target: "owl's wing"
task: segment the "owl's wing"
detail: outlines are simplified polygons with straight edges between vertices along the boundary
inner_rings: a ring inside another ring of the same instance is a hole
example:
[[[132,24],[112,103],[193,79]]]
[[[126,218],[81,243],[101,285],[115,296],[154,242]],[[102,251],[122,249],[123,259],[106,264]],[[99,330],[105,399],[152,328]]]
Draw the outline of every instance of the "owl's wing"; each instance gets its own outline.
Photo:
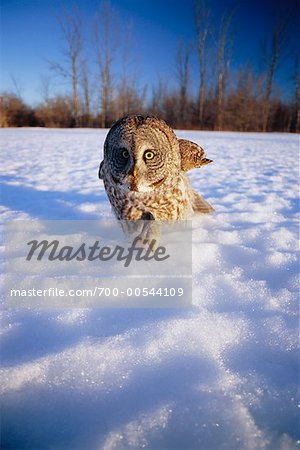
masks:
[[[193,191],[193,209],[195,213],[210,213],[214,211],[214,209],[199,193],[194,190]]]
[[[188,140],[178,139],[179,143],[181,158],[181,170],[184,172],[188,171],[194,168],[199,168],[214,161],[206,158],[204,150],[198,145]]]
[[[98,174],[99,179],[103,179],[103,174],[104,176],[103,171],[103,162],[104,162],[103,160],[100,164]]]

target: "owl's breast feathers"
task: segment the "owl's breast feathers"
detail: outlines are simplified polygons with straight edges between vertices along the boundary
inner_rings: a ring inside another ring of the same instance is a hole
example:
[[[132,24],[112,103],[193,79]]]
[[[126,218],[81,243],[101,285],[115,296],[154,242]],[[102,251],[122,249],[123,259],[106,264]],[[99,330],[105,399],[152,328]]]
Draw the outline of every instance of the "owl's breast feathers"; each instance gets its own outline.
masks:
[[[179,144],[181,159],[181,169],[184,173],[194,168],[199,168],[212,162],[212,160],[208,159],[205,154],[204,150],[198,145],[188,140],[179,139]]]
[[[184,220],[191,216],[193,212],[193,195],[185,176],[181,175],[174,185],[165,185],[150,192],[139,192],[122,189],[120,185],[115,184],[113,180],[104,178],[105,188],[111,204],[118,219],[127,220],[140,220],[144,212],[148,212],[152,213],[155,219],[163,221],[168,220]],[[107,174],[109,179],[109,174]]]

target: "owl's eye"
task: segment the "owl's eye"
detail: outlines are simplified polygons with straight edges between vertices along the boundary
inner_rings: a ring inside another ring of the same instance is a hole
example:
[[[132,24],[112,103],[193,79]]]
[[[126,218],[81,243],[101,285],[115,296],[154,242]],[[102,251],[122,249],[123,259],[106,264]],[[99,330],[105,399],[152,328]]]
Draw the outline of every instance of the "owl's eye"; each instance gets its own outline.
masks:
[[[149,150],[146,150],[144,154],[144,156],[145,160],[149,160],[153,159],[155,155],[153,151]]]
[[[122,154],[123,158],[128,159],[129,155],[129,153],[127,149],[123,149]]]

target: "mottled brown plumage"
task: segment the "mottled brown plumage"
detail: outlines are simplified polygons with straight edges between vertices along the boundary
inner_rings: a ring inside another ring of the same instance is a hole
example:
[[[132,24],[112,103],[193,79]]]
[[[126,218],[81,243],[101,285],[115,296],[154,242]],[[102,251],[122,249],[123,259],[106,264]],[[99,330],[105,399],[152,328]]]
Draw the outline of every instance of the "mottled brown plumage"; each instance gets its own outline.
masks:
[[[198,145],[188,140],[178,139],[179,143],[181,158],[181,171],[185,172],[195,168],[199,168],[203,166],[213,162],[212,160],[206,158],[204,150]]]
[[[178,139],[173,131],[164,121],[154,117],[147,117],[132,115],[123,118],[116,122],[110,130],[104,144],[104,160],[100,163],[99,178],[103,179],[105,188],[116,217],[125,220],[139,220],[146,214],[157,220],[183,220],[191,217],[194,212],[206,213],[214,210],[196,191],[191,188],[185,175],[186,171],[209,163],[211,160],[206,159],[203,149],[196,144],[186,140]]]

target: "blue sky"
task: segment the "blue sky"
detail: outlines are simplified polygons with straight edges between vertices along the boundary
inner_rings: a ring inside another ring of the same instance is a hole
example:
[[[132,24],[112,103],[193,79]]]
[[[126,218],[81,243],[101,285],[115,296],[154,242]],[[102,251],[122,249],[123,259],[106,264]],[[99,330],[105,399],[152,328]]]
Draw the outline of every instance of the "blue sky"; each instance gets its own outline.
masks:
[[[49,74],[48,60],[60,61],[62,57],[63,42],[55,15],[65,6],[72,7],[74,1],[64,0],[1,0],[1,68],[0,91],[14,91],[13,76],[17,82],[24,99],[33,105],[41,99],[41,75]],[[133,25],[131,56],[140,86],[147,84],[149,90],[155,85],[159,76],[168,80],[170,86],[175,85],[175,60],[178,41],[181,37],[187,42],[195,40],[193,9],[194,0],[112,0],[111,3],[119,15],[122,22],[132,21]],[[271,33],[274,15],[278,14],[282,16],[287,12],[291,12],[289,31],[289,45],[282,63],[276,77],[277,87],[283,95],[288,96],[292,90],[292,75],[297,45],[300,40],[296,23],[299,10],[297,0],[211,0],[207,2],[211,10],[212,24],[216,30],[223,12],[236,7],[235,13],[231,28],[235,36],[234,52],[232,61],[233,75],[237,69],[247,62],[252,64],[258,73],[260,69],[260,41]],[[85,41],[93,64],[90,24],[99,5],[99,0],[76,0],[85,24]],[[191,91],[197,87],[197,61],[194,53],[192,60]],[[53,94],[64,90],[65,86],[58,79],[52,79],[51,84]],[[122,40],[122,31],[120,31],[120,40]]]

